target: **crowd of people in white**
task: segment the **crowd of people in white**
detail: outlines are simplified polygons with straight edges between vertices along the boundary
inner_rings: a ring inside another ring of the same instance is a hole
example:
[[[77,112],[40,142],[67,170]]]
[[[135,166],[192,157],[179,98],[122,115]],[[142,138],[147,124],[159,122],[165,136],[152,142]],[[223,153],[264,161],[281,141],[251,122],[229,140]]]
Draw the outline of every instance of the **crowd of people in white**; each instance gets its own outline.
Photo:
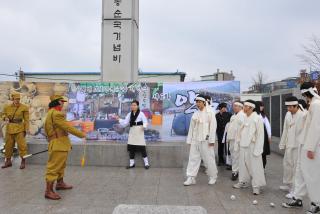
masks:
[[[220,105],[220,112],[216,114],[210,106],[210,97],[201,94],[196,97],[196,102],[198,110],[192,117],[187,138],[187,142],[190,146],[189,159],[186,172],[187,178],[183,185],[188,186],[196,184],[196,178],[202,160],[208,176],[208,184],[213,186],[216,182],[218,173],[215,156],[214,147],[217,137],[219,142],[218,147],[224,143],[227,147],[218,149],[219,153],[219,164],[225,163],[220,153],[225,150],[231,162],[229,167],[232,172],[231,179],[238,182],[232,186],[238,189],[249,187],[251,183],[253,195],[257,195],[262,193],[262,189],[266,184],[265,171],[264,169],[267,161],[266,156],[270,154],[271,131],[271,127],[267,117],[264,113],[263,103],[250,100],[243,102],[238,101],[233,103],[233,114],[230,118],[223,116],[221,109],[226,108],[226,105]],[[279,188],[289,193],[285,196],[290,200],[281,205],[286,208],[301,208],[303,205],[302,199],[306,196],[310,197],[311,205],[306,213],[320,213],[320,97],[316,88],[312,82],[305,82],[300,86],[301,94],[306,99],[299,99],[293,96],[287,98],[285,102],[288,111],[285,118],[279,149],[284,150],[283,167],[283,185]],[[224,126],[225,132],[223,138],[220,136],[221,130],[216,130],[222,118],[226,118],[229,122]]]

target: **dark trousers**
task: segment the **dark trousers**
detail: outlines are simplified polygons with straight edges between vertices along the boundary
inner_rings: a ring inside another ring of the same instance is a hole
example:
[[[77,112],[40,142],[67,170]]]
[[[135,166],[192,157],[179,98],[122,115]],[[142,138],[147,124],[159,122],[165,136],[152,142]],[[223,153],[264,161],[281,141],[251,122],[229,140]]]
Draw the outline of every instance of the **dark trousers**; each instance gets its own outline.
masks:
[[[267,162],[267,155],[263,154],[262,155],[263,166],[265,169]]]
[[[220,164],[224,164],[225,162],[224,158],[225,150],[225,145],[226,144],[222,143],[223,137],[223,133],[221,134],[218,133],[218,156],[219,162]]]
[[[128,145],[127,149],[128,149],[130,159],[134,159],[135,158],[135,154],[136,152],[140,152],[143,158],[147,157],[146,146],[129,145]]]

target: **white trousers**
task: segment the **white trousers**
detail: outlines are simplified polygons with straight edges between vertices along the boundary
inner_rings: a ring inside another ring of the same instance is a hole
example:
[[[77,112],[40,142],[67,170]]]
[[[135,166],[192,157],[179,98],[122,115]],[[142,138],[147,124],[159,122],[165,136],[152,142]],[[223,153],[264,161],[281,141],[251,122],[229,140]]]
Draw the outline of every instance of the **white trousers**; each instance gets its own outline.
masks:
[[[239,169],[239,182],[248,183],[249,183],[252,178],[252,187],[261,187],[266,185],[266,181],[265,178],[263,165],[262,160],[262,155],[256,156],[253,155],[254,144],[250,144],[249,147],[240,147]]]
[[[320,203],[320,143],[316,148],[315,152],[315,156],[312,160],[307,157],[307,151],[303,149],[302,148],[301,161],[301,167],[302,171],[306,184],[309,197],[312,202],[316,203]]]
[[[295,174],[294,184],[293,188],[294,190],[293,194],[296,199],[298,199],[302,200],[305,195],[306,197],[307,193],[307,189],[304,177],[302,172],[301,165],[301,157],[303,146],[304,145],[299,145],[297,158],[297,162]]]
[[[283,183],[288,185],[293,186],[297,163],[298,155],[298,148],[287,148],[285,151],[284,157],[283,160],[283,171],[284,169],[283,178]]]
[[[201,163],[201,159],[203,160],[207,167],[208,176],[213,178],[216,179],[217,177],[217,173],[218,173],[216,164],[215,160],[215,156],[214,147],[209,147],[208,142],[204,141],[200,142],[199,142],[192,144],[191,144],[190,148],[189,159],[186,173],[188,178],[189,177],[196,177]]]
[[[231,156],[232,164],[232,172],[239,172],[239,158],[240,154],[239,145],[235,145],[235,141],[234,140],[230,140],[229,143]]]

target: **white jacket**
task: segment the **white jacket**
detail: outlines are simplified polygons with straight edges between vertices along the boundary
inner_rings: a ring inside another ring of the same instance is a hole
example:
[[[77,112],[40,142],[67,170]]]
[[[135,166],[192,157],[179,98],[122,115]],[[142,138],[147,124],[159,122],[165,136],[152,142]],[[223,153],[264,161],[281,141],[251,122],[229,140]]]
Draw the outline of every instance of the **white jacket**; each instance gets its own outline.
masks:
[[[214,112],[205,108],[203,111],[198,111],[193,114],[190,124],[187,139],[187,144],[193,144],[199,142],[206,141],[209,143],[215,143],[216,132],[217,124]]]
[[[305,135],[304,140],[305,144],[304,149],[308,151],[316,151],[317,147],[319,147],[320,141],[320,100],[315,97],[311,100],[310,106],[306,117],[305,126]]]
[[[264,139],[264,126],[262,118],[255,112],[254,112],[248,117],[247,115],[241,129],[240,134],[240,147],[245,147],[245,148],[250,146],[250,144],[254,144],[253,155],[257,156],[261,155],[263,153]]]
[[[289,112],[286,114],[284,122],[283,131],[279,145],[280,150],[281,149],[292,148],[298,148],[299,144],[303,144],[303,131],[304,127],[303,127],[305,115],[305,113],[300,110],[298,110],[294,115]]]
[[[236,139],[239,134],[240,129],[244,122],[246,116],[242,109],[241,111],[236,114],[233,115],[230,120],[227,130],[227,141],[236,140]]]

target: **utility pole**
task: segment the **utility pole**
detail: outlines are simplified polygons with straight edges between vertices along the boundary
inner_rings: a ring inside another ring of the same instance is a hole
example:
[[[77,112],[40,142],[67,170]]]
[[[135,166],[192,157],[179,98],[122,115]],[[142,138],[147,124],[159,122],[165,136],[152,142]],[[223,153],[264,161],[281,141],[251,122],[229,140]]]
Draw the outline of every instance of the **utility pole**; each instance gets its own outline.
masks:
[[[16,80],[18,80],[20,84],[21,85],[25,80],[25,76],[23,70],[21,68],[21,66],[17,72],[15,72]]]
[[[19,73],[19,83],[21,81],[25,81],[25,76],[23,71],[20,66]]]

